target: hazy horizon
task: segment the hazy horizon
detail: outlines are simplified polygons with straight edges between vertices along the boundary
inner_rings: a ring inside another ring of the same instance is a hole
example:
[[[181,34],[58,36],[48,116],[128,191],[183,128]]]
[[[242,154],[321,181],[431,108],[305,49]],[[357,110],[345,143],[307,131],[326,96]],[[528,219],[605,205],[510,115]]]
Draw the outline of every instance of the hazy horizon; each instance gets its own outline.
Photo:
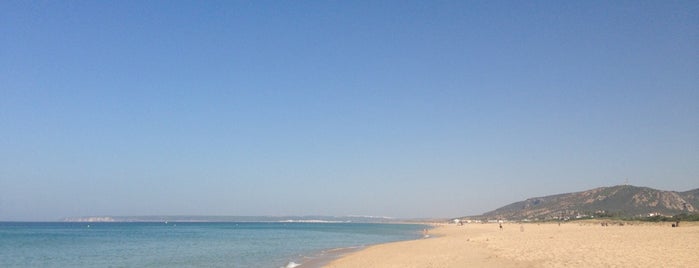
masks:
[[[147,215],[76,215],[66,216],[54,219],[50,219],[28,220],[31,221],[62,221],[70,219],[77,220],[77,219],[96,218],[109,217],[118,219],[118,221],[130,218],[143,220],[143,218],[159,217],[173,221],[177,221],[176,218],[262,218],[274,218],[278,219],[287,218],[311,218],[315,217],[324,218],[377,218],[401,220],[422,219],[447,219],[468,216],[477,216],[483,213],[461,215],[454,215],[446,217],[397,217],[382,215],[319,215],[312,214],[290,215],[226,215],[188,214],[173,214],[159,215],[157,214]],[[533,198],[542,197],[583,191],[592,189],[583,189],[585,190],[551,193],[540,196],[531,196],[525,198]],[[510,203],[504,204],[488,209],[482,212],[488,212],[516,202],[523,201],[523,200],[515,200]],[[699,187],[683,190],[663,190],[665,191],[684,192],[699,189]],[[599,186],[602,187],[611,187],[620,185],[611,185],[609,186]],[[646,186],[630,185],[636,187],[644,187]],[[10,220],[13,221],[23,221],[21,220]]]
[[[684,191],[698,188],[699,166],[699,4],[695,1],[606,2],[473,1],[227,2],[60,2],[4,1],[0,3],[0,221],[36,221],[85,216],[128,215],[369,215],[402,218],[444,218],[478,214],[527,198],[627,183],[661,190]]]

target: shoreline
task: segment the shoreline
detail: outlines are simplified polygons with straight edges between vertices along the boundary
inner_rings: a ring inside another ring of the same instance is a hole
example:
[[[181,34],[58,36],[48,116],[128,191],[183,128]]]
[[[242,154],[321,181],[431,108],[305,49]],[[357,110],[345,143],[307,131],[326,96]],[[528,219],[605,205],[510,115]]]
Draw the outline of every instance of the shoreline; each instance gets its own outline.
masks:
[[[419,236],[414,239],[402,240],[372,244],[350,246],[337,248],[325,249],[308,256],[302,256],[299,258],[289,261],[283,268],[322,268],[335,261],[344,257],[361,251],[371,247],[379,245],[404,242],[409,241],[413,241],[427,239],[423,236]],[[402,224],[419,225],[423,226],[430,231],[436,228],[436,223],[397,222],[387,223],[388,224]]]
[[[357,267],[560,267],[607,267],[611,266],[630,267],[689,267],[699,262],[699,223],[684,223],[680,228],[673,228],[666,223],[649,223],[637,222],[605,227],[595,221],[587,222],[567,222],[560,225],[556,223],[503,223],[503,230],[499,229],[499,224],[485,223],[467,224],[460,227],[452,224],[439,225],[430,231],[431,238],[378,244],[341,256],[322,266],[330,268]]]
[[[468,238],[463,239],[465,244],[454,242],[462,238],[460,232],[464,230],[461,226],[446,224],[429,224],[434,227],[430,230],[430,237],[414,240],[402,241],[373,245],[359,251],[342,256],[328,263],[322,267],[333,268],[356,267],[470,267],[533,267],[523,262],[513,262],[502,259],[482,247],[479,243]],[[468,232],[476,238],[485,231],[478,229]],[[458,249],[454,253],[450,249]]]
[[[296,260],[289,262],[285,268],[290,268],[294,267],[301,268],[319,268],[324,267],[328,264],[342,257],[365,249],[370,246],[356,246],[323,250],[319,253],[315,254],[311,256],[303,256],[302,259],[304,260]]]

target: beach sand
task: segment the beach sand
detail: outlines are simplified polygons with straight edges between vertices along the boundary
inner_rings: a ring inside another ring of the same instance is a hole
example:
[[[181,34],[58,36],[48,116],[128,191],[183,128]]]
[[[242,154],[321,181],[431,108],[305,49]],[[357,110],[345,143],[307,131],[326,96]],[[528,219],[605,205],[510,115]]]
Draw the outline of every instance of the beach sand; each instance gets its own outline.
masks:
[[[430,231],[431,238],[376,245],[344,256],[326,265],[331,268],[352,267],[699,267],[699,223],[684,223],[678,228],[671,228],[669,223],[626,223],[622,226],[614,224],[604,227],[598,222],[573,222],[561,224],[530,224],[505,223],[501,231],[496,224],[441,225]]]

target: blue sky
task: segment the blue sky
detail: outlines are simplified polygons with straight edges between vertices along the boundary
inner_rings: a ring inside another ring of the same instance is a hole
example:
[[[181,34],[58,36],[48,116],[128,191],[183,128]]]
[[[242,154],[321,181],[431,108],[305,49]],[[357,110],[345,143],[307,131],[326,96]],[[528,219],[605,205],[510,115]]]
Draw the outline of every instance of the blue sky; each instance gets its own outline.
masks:
[[[0,6],[0,220],[52,220],[70,216],[111,215],[378,215],[401,217],[449,217],[477,214],[526,198],[625,183],[679,191],[699,188],[699,5],[696,1],[395,1],[190,1],[1,1]]]

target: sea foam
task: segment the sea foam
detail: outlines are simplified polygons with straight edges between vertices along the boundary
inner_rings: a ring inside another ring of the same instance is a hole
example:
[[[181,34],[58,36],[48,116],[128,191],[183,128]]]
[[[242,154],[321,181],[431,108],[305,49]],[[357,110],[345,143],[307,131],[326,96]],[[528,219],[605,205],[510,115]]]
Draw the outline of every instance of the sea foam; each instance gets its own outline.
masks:
[[[296,263],[292,261],[293,262],[289,262],[286,266],[280,267],[283,268],[292,268],[300,266],[300,264]]]

